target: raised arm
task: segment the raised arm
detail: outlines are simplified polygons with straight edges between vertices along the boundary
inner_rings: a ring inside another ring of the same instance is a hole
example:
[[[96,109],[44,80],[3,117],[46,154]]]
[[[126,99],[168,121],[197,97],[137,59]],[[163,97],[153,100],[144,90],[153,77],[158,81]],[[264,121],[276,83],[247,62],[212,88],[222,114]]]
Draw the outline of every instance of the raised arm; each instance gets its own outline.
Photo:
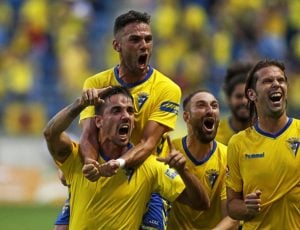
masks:
[[[195,175],[191,173],[185,165],[186,161],[185,157],[178,151],[174,147],[171,142],[169,137],[167,137],[168,144],[170,149],[170,153],[166,158],[158,157],[157,160],[169,165],[172,168],[176,169],[186,186],[185,190],[181,193],[177,199],[180,202],[188,205],[194,209],[199,210],[205,210],[210,207],[210,203],[208,195],[202,185],[198,179]]]
[[[48,148],[53,158],[58,162],[63,163],[68,157],[72,150],[72,144],[71,140],[68,135],[64,132],[85,107],[92,104],[102,103],[100,96],[102,92],[103,92],[108,88],[104,88],[101,90],[89,89],[83,92],[82,97],[78,98],[71,104],[63,109],[59,112],[49,121],[44,130],[43,133],[47,143]]]
[[[67,159],[72,150],[72,142],[68,135],[64,131],[69,127],[72,122],[79,114],[81,110],[85,107],[80,98],[77,99],[70,105],[66,107],[56,114],[48,123],[45,128],[43,132],[49,151],[55,161],[62,163]]]

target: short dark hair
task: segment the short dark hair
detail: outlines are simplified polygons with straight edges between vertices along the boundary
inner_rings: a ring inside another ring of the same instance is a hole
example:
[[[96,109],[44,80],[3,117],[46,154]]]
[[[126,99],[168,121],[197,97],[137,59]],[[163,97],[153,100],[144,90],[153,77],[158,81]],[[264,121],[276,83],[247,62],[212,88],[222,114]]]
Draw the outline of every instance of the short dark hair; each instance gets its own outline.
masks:
[[[103,99],[105,101],[111,97],[112,96],[117,94],[121,94],[131,99],[133,103],[133,98],[131,94],[127,88],[122,86],[113,86],[107,90],[102,94],[101,95],[101,99]],[[95,106],[95,114],[100,115],[102,115],[105,107],[105,102],[104,104],[100,104]]]
[[[224,82],[223,89],[227,97],[230,97],[236,86],[236,85],[241,84],[246,82],[248,72],[250,71],[253,65],[251,63],[245,62],[237,62],[232,64],[229,66],[226,73]]]
[[[204,92],[209,93],[213,95],[209,90],[205,89],[201,89],[197,90],[191,93],[187,96],[185,98],[183,101],[183,110],[186,111],[187,109],[187,107],[189,103],[193,96],[199,93]]]
[[[263,59],[265,60],[261,60],[256,63],[249,72],[247,78],[245,88],[245,93],[246,97],[248,100],[248,105],[250,112],[250,117],[249,119],[250,125],[254,123],[257,118],[256,109],[254,102],[250,100],[247,93],[249,89],[257,90],[256,89],[256,83],[259,77],[257,73],[260,69],[271,66],[275,66],[282,70],[284,74],[284,76],[287,82],[287,77],[285,71],[285,66],[282,62],[275,60]]]
[[[131,10],[126,13],[122,14],[115,19],[114,28],[113,30],[114,36],[123,28],[127,25],[134,22],[140,22],[148,24],[150,24],[150,20],[151,16],[148,13],[144,12],[144,13],[132,10]]]

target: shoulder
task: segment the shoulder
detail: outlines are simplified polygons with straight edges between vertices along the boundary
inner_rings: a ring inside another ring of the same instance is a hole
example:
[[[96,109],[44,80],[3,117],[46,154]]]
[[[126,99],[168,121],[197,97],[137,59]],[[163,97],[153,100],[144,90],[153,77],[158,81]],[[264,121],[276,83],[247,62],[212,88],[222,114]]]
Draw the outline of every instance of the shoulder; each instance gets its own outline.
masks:
[[[109,68],[111,69],[108,69],[93,75],[89,77],[85,80],[85,84],[90,83],[90,84],[97,83],[101,78],[101,82],[102,81],[106,79],[110,80],[114,75],[114,68]]]
[[[239,132],[234,134],[230,139],[228,144],[231,143],[235,143],[235,144],[244,142],[244,140],[251,139],[251,136],[252,138],[255,131],[254,127],[249,127],[244,130],[240,131]]]
[[[216,141],[217,145],[217,149],[218,147],[219,151],[224,152],[226,153],[227,149],[227,146],[224,144],[218,141]]]
[[[175,89],[176,90],[180,91],[181,93],[181,90],[179,86],[180,85],[178,85],[170,78],[163,74],[159,71],[158,70],[153,68],[153,74],[155,77],[155,81],[156,81],[158,86],[162,87],[163,86],[167,86]]]

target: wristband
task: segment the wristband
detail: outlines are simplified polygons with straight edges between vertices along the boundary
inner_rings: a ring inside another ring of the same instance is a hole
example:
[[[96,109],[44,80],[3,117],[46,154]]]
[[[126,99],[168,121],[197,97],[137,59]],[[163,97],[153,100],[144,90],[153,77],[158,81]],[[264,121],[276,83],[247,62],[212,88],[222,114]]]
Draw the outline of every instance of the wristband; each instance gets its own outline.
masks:
[[[126,163],[124,159],[120,158],[116,159],[117,162],[118,160],[120,167],[120,168],[124,168],[125,167],[125,163]]]

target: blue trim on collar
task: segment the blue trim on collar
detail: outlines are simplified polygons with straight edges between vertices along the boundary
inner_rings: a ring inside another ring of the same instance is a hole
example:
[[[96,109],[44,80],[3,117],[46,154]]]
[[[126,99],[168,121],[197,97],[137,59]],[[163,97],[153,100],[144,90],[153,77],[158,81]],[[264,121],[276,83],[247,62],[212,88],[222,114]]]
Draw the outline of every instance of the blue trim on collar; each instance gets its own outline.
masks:
[[[122,80],[119,75],[119,71],[118,69],[119,65],[118,65],[114,68],[114,72],[116,79],[120,84],[121,85],[128,88],[132,88],[138,85],[143,83],[149,79],[152,74],[154,70],[150,65],[148,65],[149,69],[149,71],[147,73],[146,77],[140,81],[133,83],[127,83]]]
[[[186,154],[189,158],[195,165],[199,165],[203,164],[208,161],[215,151],[217,146],[217,144],[215,140],[213,140],[213,146],[211,150],[206,157],[201,160],[200,161],[194,158],[194,157],[188,149],[187,144],[187,136],[186,136],[182,138],[182,143],[184,150],[186,153]]]
[[[105,155],[104,151],[101,151],[101,148],[99,151],[99,155],[106,161],[112,160],[107,156]],[[132,148],[134,146],[130,143],[127,144],[128,150]]]
[[[259,128],[258,123],[257,121],[254,125],[255,130],[262,135],[272,138],[276,138],[281,135],[284,131],[288,129],[288,128],[291,124],[293,120],[293,118],[289,118],[288,121],[284,127],[276,133],[274,134],[266,132]]]

